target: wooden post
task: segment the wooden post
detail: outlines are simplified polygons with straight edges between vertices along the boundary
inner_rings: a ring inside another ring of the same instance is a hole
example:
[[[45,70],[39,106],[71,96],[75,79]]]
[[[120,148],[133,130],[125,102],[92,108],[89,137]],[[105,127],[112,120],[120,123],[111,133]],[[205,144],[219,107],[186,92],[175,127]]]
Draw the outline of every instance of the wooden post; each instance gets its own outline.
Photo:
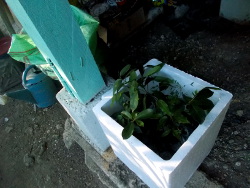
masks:
[[[54,66],[55,72],[65,87],[70,92],[83,103],[85,103],[92,99],[105,85],[105,84],[92,55],[84,37],[81,32],[79,26],[76,22],[73,14],[67,0],[5,0],[26,31],[33,40],[43,55],[50,64]]]

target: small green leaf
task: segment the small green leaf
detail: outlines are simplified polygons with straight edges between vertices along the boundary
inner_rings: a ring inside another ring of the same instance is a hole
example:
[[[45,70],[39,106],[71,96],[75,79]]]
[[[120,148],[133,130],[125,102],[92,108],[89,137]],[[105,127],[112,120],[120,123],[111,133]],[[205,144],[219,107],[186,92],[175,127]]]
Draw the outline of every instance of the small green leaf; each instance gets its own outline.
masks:
[[[140,120],[137,120],[135,121],[138,126],[143,127],[144,127],[144,122]]]
[[[151,119],[160,119],[162,116],[162,114],[160,113],[156,113],[152,115]]]
[[[121,113],[124,118],[132,120],[132,115],[127,111],[122,111]]]
[[[157,103],[157,105],[163,113],[169,115],[167,116],[172,116],[173,115],[170,111],[168,106],[166,102],[162,100],[158,100]]]
[[[180,104],[183,103],[183,102],[184,101],[176,96],[168,96],[167,98],[167,102],[169,105],[170,106],[175,106]]]
[[[205,111],[200,108],[200,107],[193,105],[192,105],[190,109],[191,116],[199,123],[202,123],[205,119],[206,115]]]
[[[123,139],[127,139],[133,134],[135,125],[133,124],[135,123],[130,123],[123,129],[122,134]]]
[[[130,98],[130,107],[133,112],[136,108],[137,108],[139,99],[138,92],[138,85],[136,81],[132,81],[131,85],[130,86],[129,92]]]
[[[122,80],[123,79],[117,79],[114,84],[113,89],[113,94],[119,91],[119,90],[122,86],[123,85]]]
[[[161,136],[164,137],[168,136],[170,134],[171,130],[172,129],[168,129],[164,131]]]
[[[129,79],[130,82],[137,79],[137,76],[135,71],[133,71],[135,70],[131,71]]]
[[[196,100],[208,98],[212,96],[214,92],[207,88],[204,88],[198,92],[195,97]]]
[[[204,99],[200,101],[199,106],[201,108],[204,110],[206,110],[210,111],[214,106],[213,102],[211,100],[207,99]]]
[[[130,69],[131,65],[127,64],[129,65],[126,65],[120,72],[120,77],[124,76],[128,71]]]
[[[170,84],[173,83],[173,80],[166,77],[161,76],[157,76],[153,79],[158,82],[162,82]]]
[[[173,130],[172,131],[173,136],[177,138],[178,139],[182,138],[181,137],[181,130],[177,129]]]
[[[122,115],[117,115],[116,118],[116,120],[119,124],[124,125],[125,121]]]
[[[121,98],[123,94],[123,92],[121,91],[113,95],[112,99],[112,103],[116,101],[119,101]]]
[[[174,114],[174,116],[173,116],[176,121],[177,122],[181,124],[186,124],[190,123],[187,118],[187,117],[183,115],[180,111],[176,111]]]
[[[160,71],[164,65],[164,63],[162,63],[158,65],[153,67],[148,70],[145,71],[143,75],[143,77],[147,77],[152,75]]]
[[[139,120],[142,119],[147,119],[151,118],[154,113],[154,110],[152,109],[147,109],[145,110],[144,110],[138,114],[136,118],[134,118]]]
[[[162,116],[164,117],[161,117],[158,123],[157,128],[159,130],[163,129],[168,119],[168,117],[166,116]]]

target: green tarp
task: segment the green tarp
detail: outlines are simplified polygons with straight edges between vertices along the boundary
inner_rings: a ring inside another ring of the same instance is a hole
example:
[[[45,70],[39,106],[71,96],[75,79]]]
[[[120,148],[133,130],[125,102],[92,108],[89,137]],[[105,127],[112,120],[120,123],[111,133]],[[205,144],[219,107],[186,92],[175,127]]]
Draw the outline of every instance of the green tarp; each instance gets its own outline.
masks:
[[[43,57],[39,50],[36,46],[32,39],[23,30],[22,34],[13,34],[12,37],[12,41],[11,46],[8,52],[9,55],[14,59],[18,61],[23,62],[27,64],[32,64],[38,66],[44,73],[48,75],[54,79],[58,79],[57,78],[50,66]],[[95,57],[95,53],[97,44],[97,31],[99,24],[99,22],[97,21],[89,15],[81,10],[71,5],[72,10],[76,20],[79,25],[81,30],[92,53]]]

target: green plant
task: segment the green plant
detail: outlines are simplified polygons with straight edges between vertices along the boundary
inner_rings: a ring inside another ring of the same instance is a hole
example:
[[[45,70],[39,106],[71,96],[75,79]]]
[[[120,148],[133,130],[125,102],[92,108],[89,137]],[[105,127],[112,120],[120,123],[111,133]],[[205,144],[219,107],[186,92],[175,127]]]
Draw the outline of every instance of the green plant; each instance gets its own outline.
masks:
[[[132,70],[130,65],[125,66],[120,73],[120,78],[116,80],[113,89],[113,94],[112,103],[117,102],[123,106],[123,110],[113,115],[113,118],[124,127],[122,134],[123,139],[128,139],[133,134],[146,142],[150,139],[153,143],[165,141],[167,137],[175,138],[182,144],[197,126],[198,124],[203,122],[208,112],[213,108],[214,104],[209,99],[213,94],[212,89],[217,89],[219,88],[206,87],[199,91],[195,91],[192,97],[187,96],[175,88],[180,86],[176,81],[156,74],[164,67],[164,62],[156,66],[149,66],[144,70],[143,68],[139,68],[139,73],[137,74],[133,68]],[[142,136],[150,137],[145,140]]]

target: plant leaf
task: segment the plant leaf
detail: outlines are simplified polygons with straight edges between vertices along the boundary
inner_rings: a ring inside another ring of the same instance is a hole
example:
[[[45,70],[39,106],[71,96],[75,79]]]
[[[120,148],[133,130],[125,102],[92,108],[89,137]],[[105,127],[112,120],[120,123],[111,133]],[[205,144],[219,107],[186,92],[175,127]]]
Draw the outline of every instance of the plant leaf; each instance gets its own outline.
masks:
[[[191,115],[198,123],[202,123],[205,119],[206,115],[205,111],[200,108],[200,107],[193,105],[192,104],[190,111]]]
[[[119,101],[121,98],[123,94],[123,91],[119,91],[119,92],[113,95],[112,99],[112,103],[116,102],[114,101]]]
[[[171,129],[168,128],[168,129],[163,132],[161,136],[164,137],[168,136],[170,134],[171,130]]]
[[[169,78],[161,76],[155,76],[154,80],[158,82],[162,82],[170,84],[173,83],[173,80]]]
[[[116,117],[116,121],[123,126],[125,122],[125,121],[122,115],[117,115]]]
[[[128,71],[130,69],[131,65],[129,64],[125,66],[120,72],[120,77],[124,76]]]
[[[173,116],[175,120],[179,123],[183,124],[187,124],[190,123],[187,118],[187,117],[182,114],[181,111],[176,111],[175,113],[174,111],[174,116]]]
[[[152,75],[160,71],[164,65],[166,63],[162,63],[158,65],[153,67],[148,70],[145,71],[143,75],[143,77],[147,77]]]
[[[157,105],[163,113],[169,115],[167,116],[172,116],[173,115],[170,110],[166,102],[160,99],[160,100],[157,101]]]
[[[160,119],[162,116],[162,114],[160,113],[156,113],[152,115],[151,119]]]
[[[199,106],[201,108],[204,110],[206,110],[210,111],[214,106],[213,102],[211,100],[207,99],[204,99],[200,101]]]
[[[123,129],[122,134],[123,139],[127,139],[133,134],[135,125],[133,124],[135,123],[130,122],[132,123],[130,123]]]
[[[181,136],[181,130],[177,129],[176,129],[172,130],[172,132],[173,136],[180,140]]]
[[[166,95],[164,95],[161,91],[155,90],[154,92],[153,90],[153,95],[159,99],[165,99]]]
[[[124,118],[132,120],[132,115],[127,111],[122,111],[121,113]]]
[[[129,80],[130,82],[137,79],[137,76],[135,71],[133,69],[130,74]]]
[[[130,107],[133,112],[136,108],[137,108],[139,99],[138,92],[138,83],[136,81],[132,81],[131,85],[130,86],[129,92],[130,96]]]
[[[195,97],[195,100],[203,99],[208,98],[212,96],[214,92],[207,88],[204,88],[198,92]]]
[[[119,90],[122,86],[123,85],[122,80],[123,79],[117,79],[114,84],[113,89],[113,94],[119,91]]]
[[[143,127],[144,127],[144,122],[140,120],[137,120],[135,121],[138,126]]]
[[[152,117],[154,113],[154,110],[152,109],[148,109],[144,110],[138,114],[136,118],[134,119],[138,120],[143,119],[148,119]]]
[[[181,98],[180,98],[176,96],[168,96],[167,99],[167,104],[169,104],[169,106],[176,106],[184,102],[183,101]]]
[[[164,128],[165,125],[168,119],[168,117],[166,116],[162,116],[164,117],[161,117],[159,121],[157,126],[157,130],[162,130],[160,129]]]

